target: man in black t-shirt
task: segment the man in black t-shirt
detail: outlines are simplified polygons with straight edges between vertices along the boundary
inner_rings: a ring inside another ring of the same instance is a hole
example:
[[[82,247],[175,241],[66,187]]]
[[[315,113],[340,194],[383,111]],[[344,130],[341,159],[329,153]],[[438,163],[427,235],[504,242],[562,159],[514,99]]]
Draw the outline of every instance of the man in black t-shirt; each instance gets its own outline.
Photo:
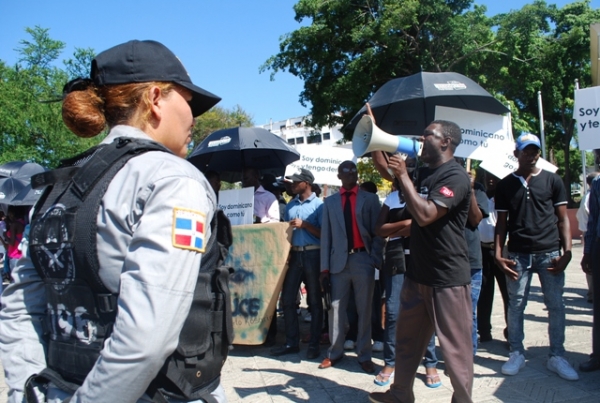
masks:
[[[398,156],[391,157],[389,167],[397,179],[412,217],[411,233],[411,263],[407,269],[401,295],[401,305],[398,320],[402,325],[397,328],[396,339],[396,362],[394,383],[387,393],[372,393],[368,396],[371,402],[395,402],[410,403],[414,402],[413,384],[419,364],[434,330],[438,336],[454,391],[452,400],[458,402],[471,402],[473,379],[472,313],[470,284],[471,280],[467,246],[464,235],[464,230],[468,215],[471,193],[470,181],[466,172],[454,159],[454,151],[461,141],[461,130],[455,123],[446,121],[434,121],[425,130],[421,138],[423,145],[421,160],[430,166],[419,171],[415,188],[407,171],[405,162]]]
[[[506,375],[516,375],[525,365],[523,333],[524,312],[529,294],[532,275],[537,272],[549,317],[549,328],[550,351],[547,368],[566,380],[578,380],[578,374],[564,358],[565,314],[563,295],[565,276],[564,272],[571,258],[571,233],[566,209],[567,199],[565,188],[559,176],[536,167],[540,152],[540,142],[536,135],[524,134],[517,139],[514,154],[518,161],[518,169],[504,178],[497,184],[495,196],[495,206],[498,216],[495,233],[495,259],[498,266],[505,272],[509,297],[508,320],[508,339],[511,350],[509,359],[502,367],[502,373]],[[508,258],[502,258],[502,252],[507,234],[509,235],[508,250]],[[562,245],[563,254],[559,253]]]

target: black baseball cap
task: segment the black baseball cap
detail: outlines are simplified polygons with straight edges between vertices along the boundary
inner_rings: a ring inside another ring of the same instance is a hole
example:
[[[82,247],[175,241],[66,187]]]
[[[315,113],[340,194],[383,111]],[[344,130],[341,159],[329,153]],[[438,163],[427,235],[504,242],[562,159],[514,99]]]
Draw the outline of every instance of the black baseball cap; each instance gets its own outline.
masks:
[[[295,182],[307,182],[311,185],[312,185],[314,181],[314,177],[312,173],[309,170],[302,168],[295,174],[289,176],[285,176],[285,178]]]
[[[90,77],[95,85],[107,85],[149,82],[153,81],[164,82],[173,82],[191,91],[193,96],[190,104],[193,116],[197,116],[205,112],[218,103],[221,98],[193,84],[183,65],[174,53],[161,43],[149,40],[142,41],[132,40],[99,53],[92,61]]]

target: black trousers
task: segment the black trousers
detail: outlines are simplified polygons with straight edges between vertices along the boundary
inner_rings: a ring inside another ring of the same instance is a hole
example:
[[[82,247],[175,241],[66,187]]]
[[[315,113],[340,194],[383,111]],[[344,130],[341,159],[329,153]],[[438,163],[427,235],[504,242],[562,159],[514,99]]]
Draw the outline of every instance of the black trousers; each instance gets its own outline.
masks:
[[[482,261],[483,265],[482,276],[482,283],[481,290],[477,307],[477,325],[479,335],[491,336],[491,318],[495,289],[495,282],[497,282],[503,300],[505,323],[507,319],[508,300],[509,300],[506,282],[506,278],[504,273],[496,264],[494,260],[494,249],[489,247],[482,246]]]

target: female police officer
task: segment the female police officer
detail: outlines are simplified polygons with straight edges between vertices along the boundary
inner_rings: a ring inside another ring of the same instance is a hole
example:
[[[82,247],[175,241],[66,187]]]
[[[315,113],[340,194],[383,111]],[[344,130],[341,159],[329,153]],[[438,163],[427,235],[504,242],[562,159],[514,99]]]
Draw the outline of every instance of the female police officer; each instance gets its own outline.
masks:
[[[191,136],[194,118],[216,104],[221,99],[194,85],[177,57],[160,43],[152,41],[130,41],[102,52],[92,62],[91,79],[74,81],[66,86],[63,102],[63,120],[74,133],[83,137],[95,136],[107,127],[111,130],[102,144],[109,144],[119,138],[151,140],[166,147],[166,151],[149,151],[131,158],[110,182],[101,200],[94,229],[100,281],[116,298],[116,314],[96,359],[92,361],[88,373],[78,374],[81,364],[75,356],[72,363],[65,363],[64,357],[54,357],[55,366],[64,366],[68,375],[64,380],[71,381],[82,375],[70,402],[122,402],[151,401],[146,392],[167,359],[176,348],[191,306],[204,248],[202,241],[210,238],[210,224],[216,209],[216,196],[203,175],[184,159]],[[32,252],[18,263],[14,276],[15,282],[4,292],[0,334],[2,363],[5,369],[10,402],[22,402],[27,377],[49,367],[53,357],[47,342],[76,337],[79,345],[91,344],[100,334],[100,325],[89,319],[86,303],[75,301],[71,311],[67,302],[54,303],[79,282],[78,275],[86,268],[76,267],[65,257],[69,252],[64,243],[56,250],[39,249],[50,257],[44,270],[63,270],[64,277],[60,285],[44,286]],[[45,398],[54,402],[68,400],[70,396],[60,382],[53,380]],[[180,236],[182,218],[194,223],[196,244]],[[207,399],[190,399],[201,401],[226,401],[218,379]],[[82,298],[83,293],[71,293],[73,299]],[[38,387],[35,394],[44,399]],[[168,401],[182,401],[171,397]]]

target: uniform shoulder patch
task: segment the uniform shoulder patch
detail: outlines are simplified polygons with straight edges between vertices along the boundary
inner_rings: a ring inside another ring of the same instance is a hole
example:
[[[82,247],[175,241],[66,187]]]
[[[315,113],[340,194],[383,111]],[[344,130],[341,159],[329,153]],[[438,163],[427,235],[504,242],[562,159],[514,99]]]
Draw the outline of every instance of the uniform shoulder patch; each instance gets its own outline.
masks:
[[[206,240],[205,238],[206,216],[204,213],[190,209],[175,207],[173,211],[172,238],[172,245],[177,248],[192,250],[204,253]]]

